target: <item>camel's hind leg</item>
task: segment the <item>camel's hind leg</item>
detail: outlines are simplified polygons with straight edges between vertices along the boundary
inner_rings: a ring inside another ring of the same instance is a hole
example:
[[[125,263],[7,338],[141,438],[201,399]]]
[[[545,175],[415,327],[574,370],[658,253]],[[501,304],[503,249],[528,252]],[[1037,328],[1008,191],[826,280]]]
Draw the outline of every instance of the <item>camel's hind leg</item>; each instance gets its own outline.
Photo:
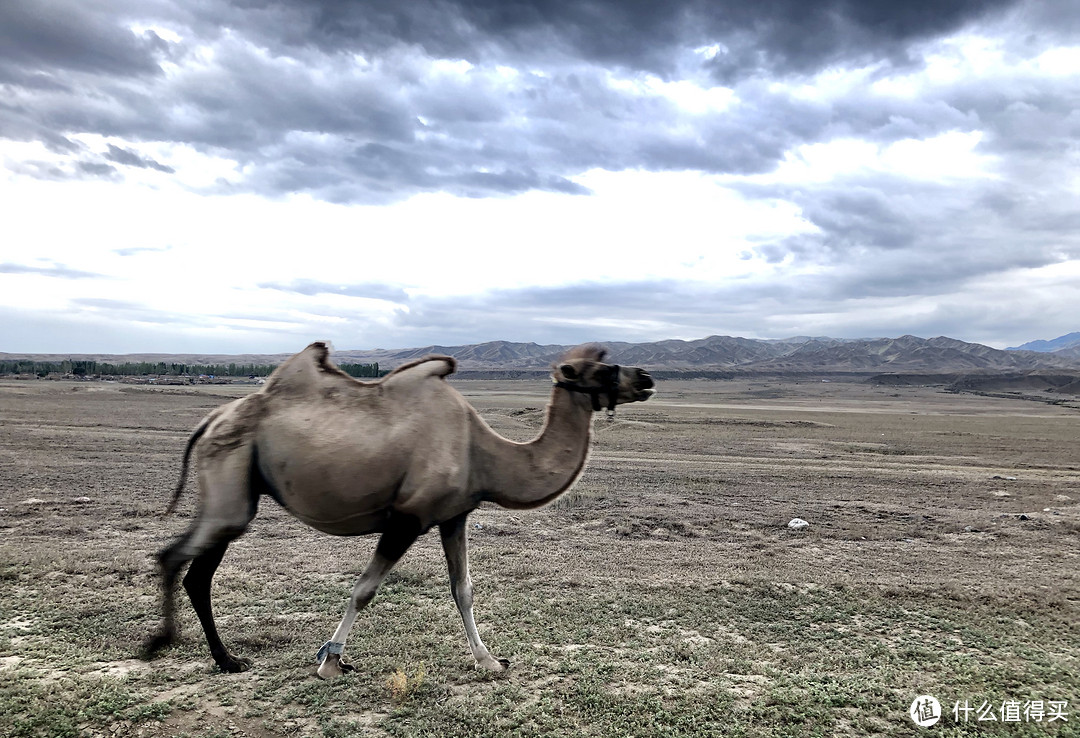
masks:
[[[244,448],[226,457],[216,457],[206,464],[200,475],[202,505],[198,517],[188,530],[158,554],[162,579],[163,617],[157,633],[147,641],[143,653],[147,659],[161,648],[170,644],[176,637],[174,593],[176,581],[184,567],[191,561],[190,569],[184,579],[184,585],[202,625],[213,657],[223,671],[234,672],[247,668],[249,662],[235,658],[223,645],[217,633],[211,607],[210,589],[213,576],[230,542],[243,533],[257,512],[257,488],[252,485],[250,455]]]
[[[392,516],[379,540],[371,560],[355,585],[344,616],[330,641],[323,645],[316,656],[320,663],[317,672],[322,679],[333,679],[354,668],[341,660],[347,637],[360,611],[370,603],[386,576],[416,540],[421,532],[417,521],[410,516]]]
[[[479,635],[473,616],[473,586],[469,572],[466,523],[467,515],[462,515],[441,525],[440,530],[450,578],[451,591],[463,622],[470,647],[478,666],[493,671],[503,671],[509,667],[510,661],[492,657]]]
[[[250,514],[242,523],[225,526],[218,520],[208,520],[203,515],[182,535],[158,554],[162,578],[163,617],[157,633],[148,640],[144,648],[144,658],[149,658],[157,651],[173,642],[176,636],[174,595],[176,582],[185,565],[190,561],[191,565],[182,582],[202,625],[213,657],[223,671],[234,672],[245,670],[251,663],[232,656],[222,643],[216,629],[211,607],[210,591],[212,578],[230,542],[240,535],[254,516],[254,503]]]
[[[226,648],[219,637],[213,615],[211,603],[211,585],[213,576],[232,538],[226,538],[193,560],[183,581],[184,586],[202,625],[213,658],[223,672],[235,673],[243,671],[250,667],[252,662],[248,659],[236,657]]]

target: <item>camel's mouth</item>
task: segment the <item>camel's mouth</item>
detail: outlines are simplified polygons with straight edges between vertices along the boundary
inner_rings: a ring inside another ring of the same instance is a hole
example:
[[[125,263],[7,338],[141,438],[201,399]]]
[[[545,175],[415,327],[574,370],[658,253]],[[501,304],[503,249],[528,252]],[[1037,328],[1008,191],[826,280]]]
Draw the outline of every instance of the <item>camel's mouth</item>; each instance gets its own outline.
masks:
[[[623,396],[625,402],[643,402],[648,400],[655,395],[657,391],[653,387],[637,385],[631,388],[629,392]]]
[[[643,402],[649,399],[656,394],[655,384],[652,378],[646,371],[639,369],[633,370],[635,376],[631,383],[632,395],[632,401],[639,402]]]

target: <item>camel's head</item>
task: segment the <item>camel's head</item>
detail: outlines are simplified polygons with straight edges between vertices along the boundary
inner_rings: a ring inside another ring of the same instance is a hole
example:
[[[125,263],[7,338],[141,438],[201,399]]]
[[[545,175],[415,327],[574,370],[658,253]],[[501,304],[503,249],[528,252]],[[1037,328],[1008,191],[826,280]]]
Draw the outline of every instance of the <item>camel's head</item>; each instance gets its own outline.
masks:
[[[593,409],[599,411],[603,402],[607,407],[609,414],[613,414],[615,405],[646,400],[655,394],[654,383],[650,375],[642,369],[605,363],[606,349],[594,344],[586,344],[570,350],[553,367],[552,379],[558,387],[586,395],[591,396]]]

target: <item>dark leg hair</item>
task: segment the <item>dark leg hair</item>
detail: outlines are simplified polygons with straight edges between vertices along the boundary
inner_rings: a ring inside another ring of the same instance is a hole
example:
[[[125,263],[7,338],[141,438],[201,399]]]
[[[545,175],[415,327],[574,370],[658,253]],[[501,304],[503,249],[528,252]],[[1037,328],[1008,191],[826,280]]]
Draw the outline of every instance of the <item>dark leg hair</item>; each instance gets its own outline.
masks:
[[[234,536],[223,539],[193,560],[183,583],[202,626],[213,658],[223,672],[242,672],[251,666],[251,660],[237,658],[224,646],[217,631],[213,615],[211,601],[211,585],[214,574]]]

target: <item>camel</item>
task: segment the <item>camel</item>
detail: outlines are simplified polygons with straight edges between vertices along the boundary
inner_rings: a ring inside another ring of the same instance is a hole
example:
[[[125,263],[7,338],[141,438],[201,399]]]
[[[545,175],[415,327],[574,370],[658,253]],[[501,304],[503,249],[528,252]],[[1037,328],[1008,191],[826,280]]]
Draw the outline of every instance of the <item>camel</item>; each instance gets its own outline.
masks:
[[[457,369],[453,357],[432,355],[405,365],[376,381],[364,382],[350,377],[330,362],[328,345],[317,341],[282,364],[259,390],[210,412],[195,428],[184,450],[180,478],[167,512],[174,510],[183,491],[192,450],[198,451],[199,510],[192,526],[157,554],[163,588],[161,625],[143,648],[146,659],[176,639],[173,594],[182,567],[191,562],[183,583],[202,626],[213,658],[222,672],[239,672],[251,667],[251,661],[231,654],[218,635],[211,607],[211,580],[231,541],[241,535],[255,516],[260,497],[269,495],[299,520],[324,533],[341,536],[380,535],[374,554],[354,587],[341,622],[317,655],[319,677],[329,680],[355,668],[343,661],[345,642],[359,612],[371,602],[382,581],[420,535],[438,526],[450,578],[450,585],[477,668],[498,672],[509,668],[509,661],[493,657],[479,636],[473,614],[473,588],[468,565],[466,519],[485,500],[513,510],[542,507],[568,490],[583,472],[590,445],[592,417],[605,400],[610,415],[618,404],[647,400],[654,392],[654,380],[643,369],[604,364],[605,350],[591,343],[568,351],[552,368],[553,387],[542,432],[529,443],[510,442],[495,433],[445,378]]]

